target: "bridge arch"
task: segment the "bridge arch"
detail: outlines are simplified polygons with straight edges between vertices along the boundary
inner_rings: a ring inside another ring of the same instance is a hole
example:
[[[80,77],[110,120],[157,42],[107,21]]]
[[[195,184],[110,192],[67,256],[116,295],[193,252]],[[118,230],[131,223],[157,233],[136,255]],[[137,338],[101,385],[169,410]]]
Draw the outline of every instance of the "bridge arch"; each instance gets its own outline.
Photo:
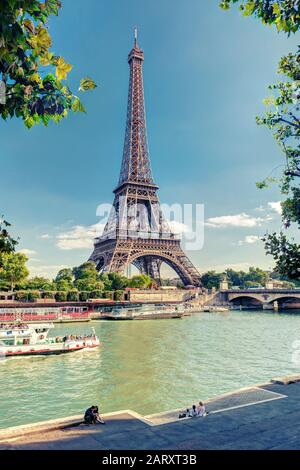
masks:
[[[255,295],[253,295],[249,293],[250,294],[238,294],[231,297],[230,297],[229,301],[234,305],[240,306],[248,306],[254,308],[262,308],[264,302],[261,298],[261,296]]]
[[[279,307],[279,308],[285,304],[290,304],[291,306],[294,304],[298,304],[300,307],[300,295],[298,296],[294,295],[296,296],[285,294],[281,294],[283,295],[277,295],[272,298],[268,303],[273,304],[271,303],[277,302]]]

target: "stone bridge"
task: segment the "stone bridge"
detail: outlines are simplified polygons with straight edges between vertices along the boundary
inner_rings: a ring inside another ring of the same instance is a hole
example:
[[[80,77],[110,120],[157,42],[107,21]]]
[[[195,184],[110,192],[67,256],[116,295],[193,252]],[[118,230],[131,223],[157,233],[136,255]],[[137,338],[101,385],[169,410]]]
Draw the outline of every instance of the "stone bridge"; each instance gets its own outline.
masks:
[[[237,306],[251,307],[254,308],[256,307],[266,309],[289,308],[300,308],[300,289],[266,289],[263,288],[259,289],[247,289],[243,290],[235,289],[221,290],[220,293],[223,299]]]

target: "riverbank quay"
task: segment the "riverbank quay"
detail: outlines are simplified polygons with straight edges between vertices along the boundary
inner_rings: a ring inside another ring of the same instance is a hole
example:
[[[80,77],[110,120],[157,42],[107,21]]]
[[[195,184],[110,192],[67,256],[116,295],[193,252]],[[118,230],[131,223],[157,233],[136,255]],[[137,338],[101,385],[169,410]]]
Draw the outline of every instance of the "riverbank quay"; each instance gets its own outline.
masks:
[[[103,415],[106,425],[87,426],[82,423],[82,415],[39,423],[0,430],[0,450],[146,450],[152,449],[161,450],[281,450],[300,450],[300,376],[289,376],[274,379],[270,382],[243,389],[206,401],[206,407],[210,414],[203,418],[191,418],[177,419],[181,409],[145,416],[130,410],[125,410]]]

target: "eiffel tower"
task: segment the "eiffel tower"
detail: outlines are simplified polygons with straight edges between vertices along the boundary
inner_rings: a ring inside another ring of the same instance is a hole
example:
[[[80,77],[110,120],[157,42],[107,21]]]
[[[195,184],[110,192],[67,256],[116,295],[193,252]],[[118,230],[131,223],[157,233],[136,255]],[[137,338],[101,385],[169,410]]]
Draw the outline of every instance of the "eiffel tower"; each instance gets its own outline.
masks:
[[[95,239],[94,250],[89,260],[96,262],[97,270],[101,272],[117,272],[121,273],[132,264],[143,274],[147,274],[159,282],[161,264],[164,262],[174,269],[185,285],[201,286],[200,275],[180,246],[180,240],[171,231],[169,226],[162,213],[157,192],[159,188],[154,182],[151,169],[147,138],[142,67],[145,55],[138,45],[137,36],[137,30],[135,30],[134,46],[130,52],[128,58],[130,73],[126,129],[121,170],[118,184],[114,192],[115,196],[112,209],[102,235]]]

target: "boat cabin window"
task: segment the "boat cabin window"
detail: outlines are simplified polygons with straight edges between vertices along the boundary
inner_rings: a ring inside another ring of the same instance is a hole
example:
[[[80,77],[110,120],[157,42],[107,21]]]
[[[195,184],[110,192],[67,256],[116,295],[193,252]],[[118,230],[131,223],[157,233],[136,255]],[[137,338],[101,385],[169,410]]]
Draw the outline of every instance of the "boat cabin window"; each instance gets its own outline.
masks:
[[[14,345],[14,339],[5,339],[0,341],[2,341],[2,342],[5,346],[9,346]]]

